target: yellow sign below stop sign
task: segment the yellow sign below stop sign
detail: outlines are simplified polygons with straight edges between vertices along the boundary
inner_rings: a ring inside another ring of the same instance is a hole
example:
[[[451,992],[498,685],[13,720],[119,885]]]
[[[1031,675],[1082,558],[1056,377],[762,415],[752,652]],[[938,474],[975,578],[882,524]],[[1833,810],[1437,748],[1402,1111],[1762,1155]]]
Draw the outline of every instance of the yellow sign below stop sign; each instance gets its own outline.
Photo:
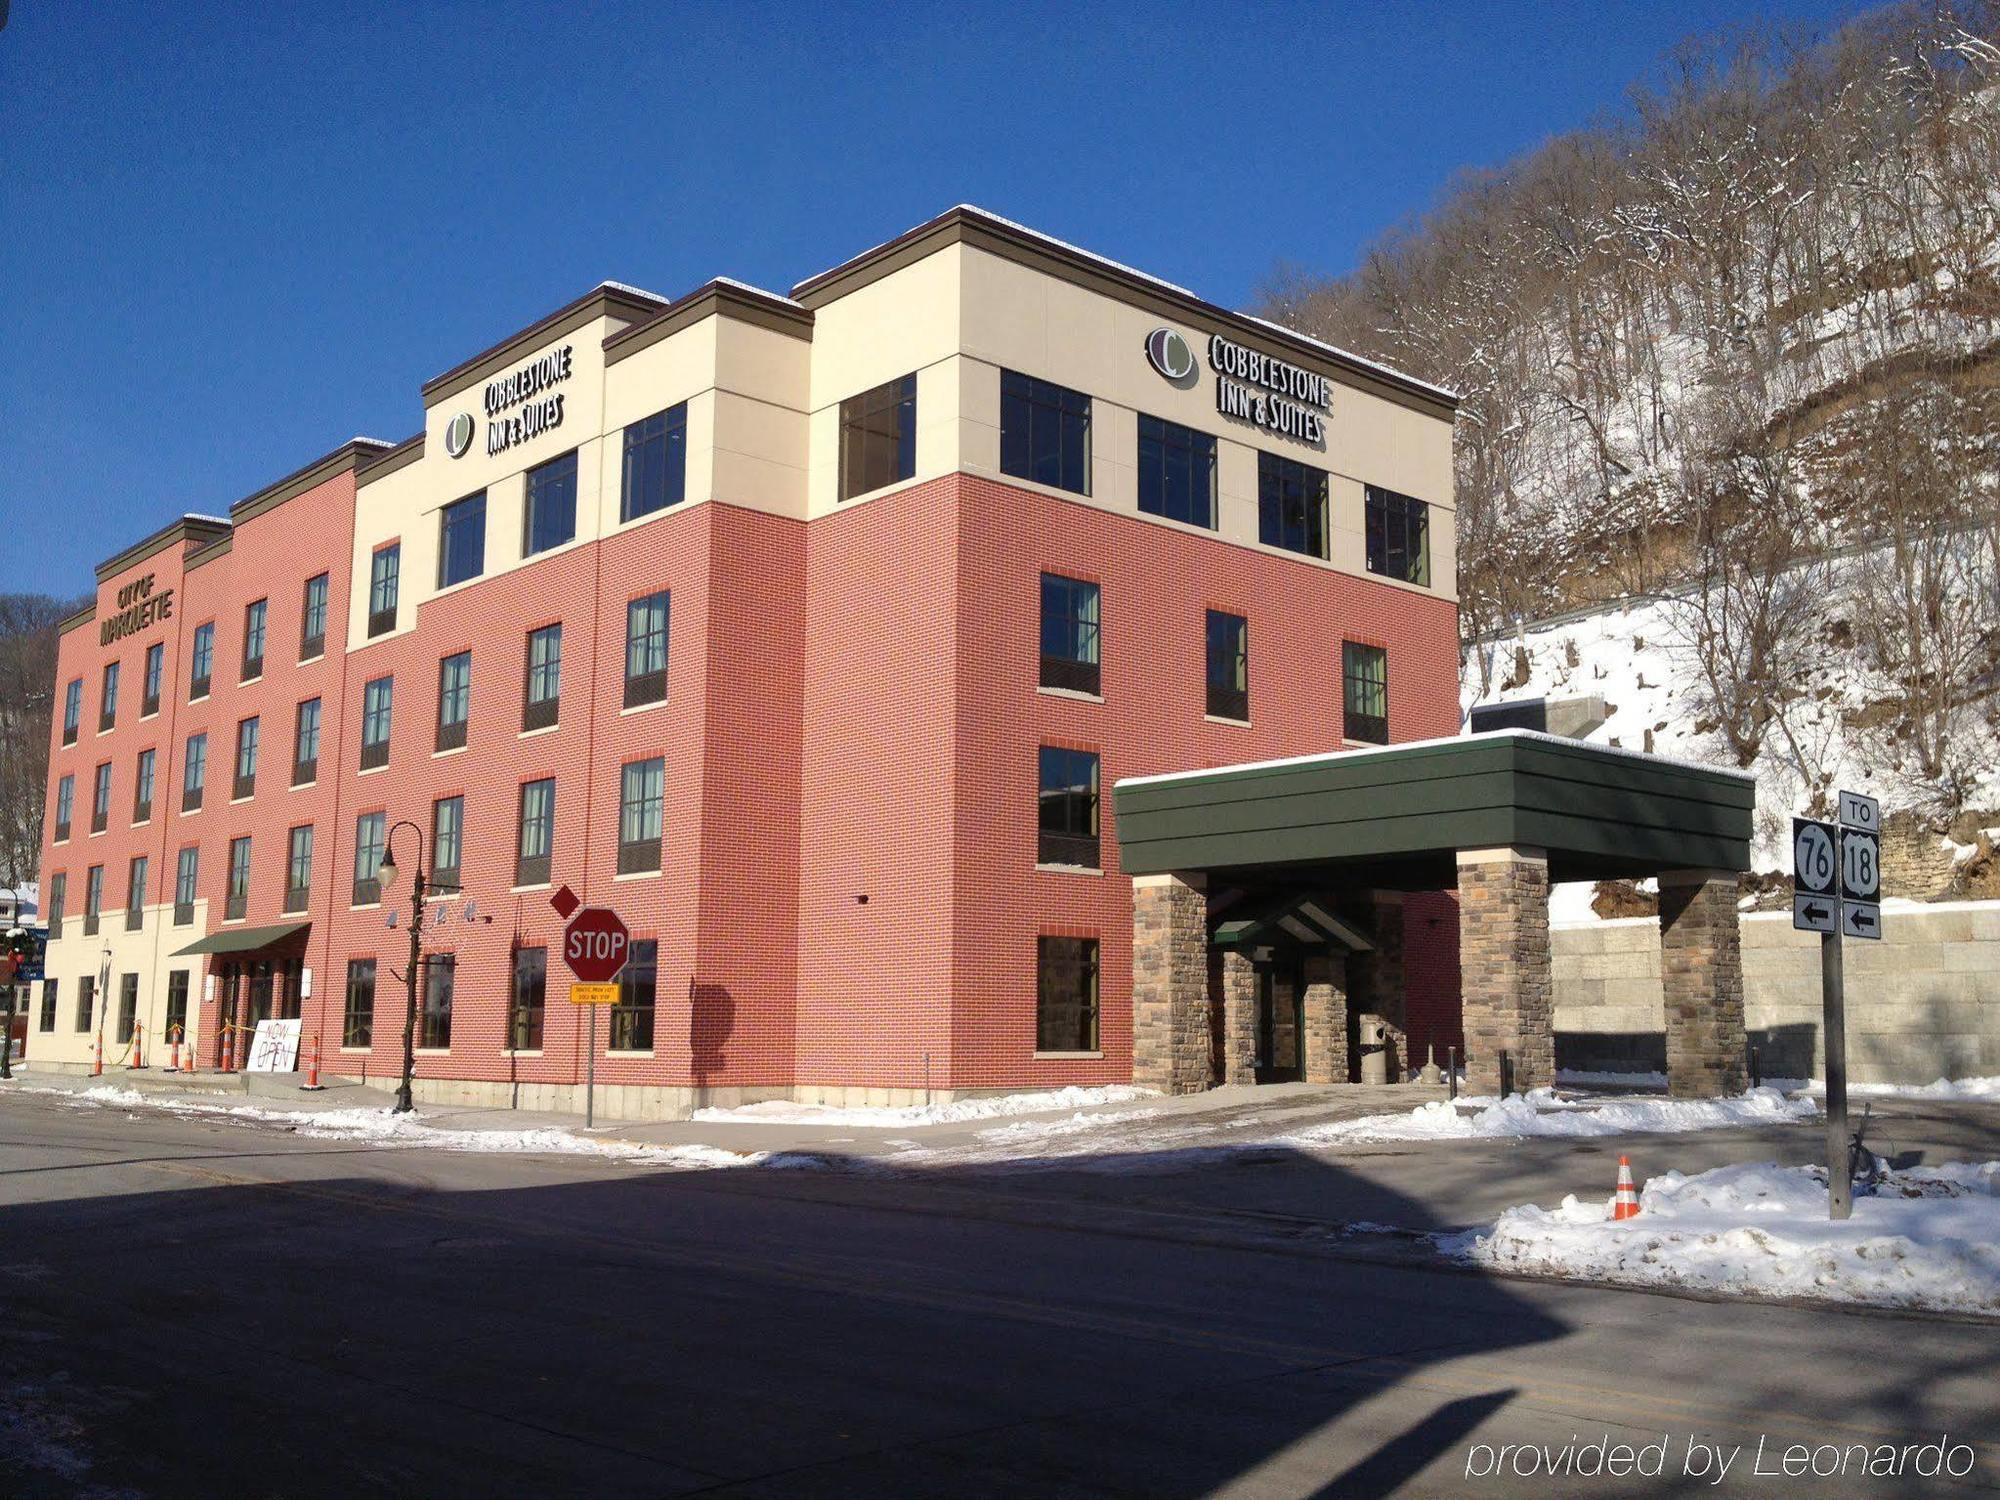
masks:
[[[612,1005],[618,1003],[621,987],[617,982],[603,983],[573,983],[570,987],[570,1000],[573,1005]]]

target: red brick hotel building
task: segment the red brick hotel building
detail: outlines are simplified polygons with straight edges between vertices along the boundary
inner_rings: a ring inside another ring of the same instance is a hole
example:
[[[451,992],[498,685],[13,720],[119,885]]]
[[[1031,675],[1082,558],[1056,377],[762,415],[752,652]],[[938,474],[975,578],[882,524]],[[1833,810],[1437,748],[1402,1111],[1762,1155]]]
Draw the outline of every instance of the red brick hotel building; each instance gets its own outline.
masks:
[[[553,890],[617,908],[639,941],[596,1045],[600,1108],[633,1116],[775,1096],[846,1101],[1131,1079],[1133,885],[1120,877],[1109,791],[1116,779],[1457,731],[1450,395],[979,211],[961,207],[777,296],[722,279],[673,302],[609,282],[422,386],[423,430],[395,445],[357,438],[213,518],[185,516],[100,566],[97,599],[62,635],[42,882],[51,940],[29,1041],[37,1062],[86,1067],[99,1031],[114,1058],[137,1027],[155,1046],[179,1026],[204,1067],[216,1065],[225,1025],[298,1015],[334,1074],[384,1079],[400,1066],[408,886],[378,879],[386,839],[403,872],[419,857],[448,890],[428,907],[417,1064],[419,1097],[567,1107],[584,1078],[585,1015],[569,1003]]]

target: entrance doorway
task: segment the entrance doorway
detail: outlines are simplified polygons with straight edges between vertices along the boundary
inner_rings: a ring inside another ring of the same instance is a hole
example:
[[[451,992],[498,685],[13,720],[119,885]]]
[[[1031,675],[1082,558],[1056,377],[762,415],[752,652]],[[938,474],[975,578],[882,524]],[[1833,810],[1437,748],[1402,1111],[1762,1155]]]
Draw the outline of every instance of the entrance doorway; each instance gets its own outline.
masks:
[[[1257,1084],[1301,1081],[1303,1077],[1303,1003],[1304,991],[1302,965],[1297,959],[1277,959],[1257,964],[1257,1019],[1254,1076]]]

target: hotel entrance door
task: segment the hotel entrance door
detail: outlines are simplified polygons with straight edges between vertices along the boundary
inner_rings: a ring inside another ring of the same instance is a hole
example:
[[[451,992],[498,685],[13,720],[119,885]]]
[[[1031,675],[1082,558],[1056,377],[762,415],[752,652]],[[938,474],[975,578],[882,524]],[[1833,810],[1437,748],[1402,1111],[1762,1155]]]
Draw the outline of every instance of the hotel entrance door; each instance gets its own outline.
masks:
[[[1256,1054],[1253,1074],[1258,1083],[1302,1081],[1303,991],[1302,964],[1296,959],[1279,959],[1257,965],[1258,988]]]

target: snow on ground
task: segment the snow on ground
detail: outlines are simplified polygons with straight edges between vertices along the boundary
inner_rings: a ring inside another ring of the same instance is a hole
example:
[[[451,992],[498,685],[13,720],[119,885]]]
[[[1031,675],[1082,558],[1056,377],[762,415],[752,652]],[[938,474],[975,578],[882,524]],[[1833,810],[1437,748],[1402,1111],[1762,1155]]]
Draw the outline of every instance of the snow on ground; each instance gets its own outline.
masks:
[[[771,1101],[730,1108],[697,1109],[692,1118],[699,1122],[798,1124],[823,1124],[862,1128],[906,1127],[1069,1110],[1155,1098],[1157,1091],[1133,1086],[1114,1085],[1098,1087],[1067,1087],[1050,1091],[974,1097],[931,1105],[845,1107],[783,1101]]]
[[[1619,1223],[1610,1219],[1610,1200],[1583,1202],[1571,1195],[1553,1210],[1529,1205],[1506,1210],[1492,1226],[1438,1240],[1442,1252],[1483,1266],[1570,1279],[2000,1315],[2000,1161],[1891,1172],[1873,1195],[1857,1197],[1849,1221],[1829,1221],[1824,1169],[1759,1163],[1725,1167],[1689,1177],[1671,1171],[1644,1184],[1639,1217]]]
[[[1665,1088],[1668,1083],[1667,1075],[1660,1072],[1628,1072],[1558,1069],[1554,1075],[1559,1086],[1657,1088]]]
[[[1290,1143],[1309,1145],[1362,1142],[1531,1137],[1603,1137],[1637,1133],[1680,1133],[1794,1122],[1818,1117],[1818,1106],[1810,1100],[1789,1098],[1774,1088],[1758,1088],[1733,1098],[1713,1100],[1676,1100],[1645,1097],[1565,1100],[1548,1088],[1506,1098],[1474,1097],[1424,1103],[1406,1114],[1380,1115],[1314,1126],[1287,1138]]]
[[[1955,1101],[1978,1100],[2000,1101],[2000,1077],[1989,1076],[1954,1080],[1941,1078],[1924,1085],[1880,1083],[1848,1083],[1849,1097],[1888,1097]],[[1825,1080],[1815,1079],[1809,1084],[1813,1091],[1824,1093]]]

